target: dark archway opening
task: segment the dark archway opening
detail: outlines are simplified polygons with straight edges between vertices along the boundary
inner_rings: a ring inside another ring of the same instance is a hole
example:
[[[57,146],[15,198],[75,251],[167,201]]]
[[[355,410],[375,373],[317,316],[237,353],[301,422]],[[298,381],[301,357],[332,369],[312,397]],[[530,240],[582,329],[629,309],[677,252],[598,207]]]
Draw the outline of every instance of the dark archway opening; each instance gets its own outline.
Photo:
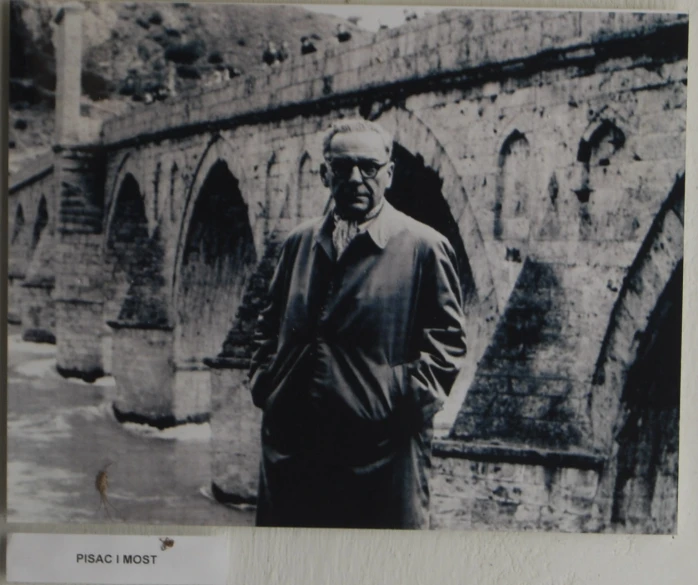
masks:
[[[177,362],[179,366],[199,366],[204,358],[217,355],[231,326],[242,296],[246,280],[256,261],[256,253],[248,213],[248,208],[240,192],[238,180],[233,176],[225,162],[219,161],[211,169],[196,200],[184,245],[180,274],[178,278],[178,307]]]
[[[395,170],[391,188],[386,193],[386,198],[395,208],[440,232],[448,239],[456,254],[465,305],[471,301],[476,293],[473,275],[458,225],[442,192],[443,181],[436,171],[426,166],[421,155],[414,155],[395,142],[393,148],[393,160],[395,164]]]
[[[115,209],[107,238],[107,262],[111,268],[112,278],[107,287],[105,315],[111,326],[120,327],[164,327],[168,321],[163,292],[164,280],[162,276],[163,251],[159,241],[158,229],[150,236],[144,201],[138,184],[132,175],[127,175],[122,184],[117,197]]]
[[[18,241],[21,233],[25,224],[23,209],[21,204],[19,204],[16,209],[15,215],[15,219],[13,227],[12,234],[10,241],[10,245],[16,244]]]
[[[123,256],[129,246],[134,246],[142,243],[148,238],[147,222],[144,203],[138,183],[133,176],[129,174],[124,179],[118,193],[107,242],[108,247]]]
[[[652,315],[639,347],[636,360],[629,371],[621,400],[622,420],[616,439],[618,447],[616,476],[611,521],[624,527],[626,532],[674,533],[676,526],[678,474],[678,450],[681,350],[682,293],[683,263],[679,263]]]
[[[107,266],[111,269],[112,279],[107,283],[105,313],[107,324],[110,328],[103,340],[103,361],[116,380],[117,392],[113,406],[115,417],[121,422],[147,423],[156,426],[173,422],[171,400],[172,346],[166,282],[163,275],[164,263],[164,252],[160,239],[159,225],[151,230],[146,213],[146,205],[137,182],[131,174],[125,177],[117,196],[106,242]]]
[[[36,220],[34,225],[32,237],[32,250],[36,249],[43,231],[48,224],[49,219],[48,215],[46,199],[42,196],[39,203]]]

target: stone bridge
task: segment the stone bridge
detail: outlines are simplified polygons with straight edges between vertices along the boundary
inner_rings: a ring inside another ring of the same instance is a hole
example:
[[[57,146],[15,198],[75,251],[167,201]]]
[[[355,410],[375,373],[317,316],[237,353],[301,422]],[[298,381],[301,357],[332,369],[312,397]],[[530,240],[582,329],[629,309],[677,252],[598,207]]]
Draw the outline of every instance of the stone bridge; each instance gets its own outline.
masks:
[[[434,525],[453,527],[582,530],[674,531],[676,510],[688,18],[676,14],[501,12],[452,10],[378,32],[370,44],[337,46],[285,62],[282,67],[138,109],[104,124],[98,137],[81,136],[77,100],[57,99],[57,141],[52,152],[12,177],[9,199],[11,249],[9,318],[20,323],[26,339],[57,343],[59,371],[90,380],[111,373],[119,392],[114,407],[116,418],[162,426],[211,421],[214,492],[221,502],[254,499],[259,419],[245,391],[252,332],[283,236],[300,221],[324,213],[328,197],[318,177],[323,133],[334,119],[356,115],[375,120],[395,133],[396,176],[389,197],[395,206],[446,234],[458,254],[467,313],[468,361],[437,424],[442,436],[435,444]],[[59,20],[64,45],[58,71],[66,95],[80,75],[79,8],[67,6]]]

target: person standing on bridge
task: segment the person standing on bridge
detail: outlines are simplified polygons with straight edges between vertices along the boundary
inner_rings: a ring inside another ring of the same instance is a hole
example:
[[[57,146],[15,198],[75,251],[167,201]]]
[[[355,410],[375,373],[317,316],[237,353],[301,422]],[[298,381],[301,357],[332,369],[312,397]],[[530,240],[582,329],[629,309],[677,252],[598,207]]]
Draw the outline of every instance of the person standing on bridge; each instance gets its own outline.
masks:
[[[256,335],[258,345],[249,374],[254,404],[263,410],[262,455],[256,525],[377,528],[427,528],[429,523],[429,476],[434,415],[441,407],[461,367],[466,352],[460,283],[455,254],[445,236],[394,209],[384,196],[393,179],[392,136],[379,125],[360,119],[338,121],[325,136],[321,177],[332,198],[332,209],[322,218],[301,224],[286,239],[270,286],[269,303],[259,319]]]

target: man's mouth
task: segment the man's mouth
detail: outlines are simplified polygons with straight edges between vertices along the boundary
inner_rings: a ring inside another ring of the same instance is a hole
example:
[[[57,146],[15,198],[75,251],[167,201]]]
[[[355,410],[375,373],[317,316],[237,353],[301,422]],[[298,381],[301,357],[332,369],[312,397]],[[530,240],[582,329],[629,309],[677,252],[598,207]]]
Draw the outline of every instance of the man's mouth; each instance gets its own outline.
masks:
[[[341,199],[348,201],[371,198],[369,193],[357,191],[344,191],[340,196]]]

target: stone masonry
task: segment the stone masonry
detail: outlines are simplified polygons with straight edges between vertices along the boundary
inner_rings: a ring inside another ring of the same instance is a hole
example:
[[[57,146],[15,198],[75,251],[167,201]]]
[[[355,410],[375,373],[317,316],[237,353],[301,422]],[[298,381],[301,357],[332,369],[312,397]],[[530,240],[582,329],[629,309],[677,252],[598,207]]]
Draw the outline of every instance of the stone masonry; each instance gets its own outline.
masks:
[[[212,490],[220,501],[251,502],[255,499],[260,413],[253,408],[246,388],[252,333],[283,238],[298,222],[324,213],[328,197],[318,178],[323,132],[334,119],[356,115],[375,120],[394,132],[397,169],[391,202],[448,236],[458,255],[467,314],[468,360],[438,421],[439,437],[434,445],[433,518],[434,527],[674,532],[676,517],[679,364],[673,356],[680,344],[687,42],[688,18],[675,14],[451,10],[378,32],[368,45],[344,45],[290,60],[277,70],[240,78],[105,122],[98,140],[60,135],[53,153],[11,179],[10,196],[10,319],[21,323],[27,339],[57,342],[59,371],[91,380],[109,371],[116,377],[119,396],[113,407],[118,418],[164,427],[188,421],[212,423]],[[80,11],[72,6],[58,23],[71,35]],[[71,79],[80,59],[67,54],[59,72]],[[670,376],[659,365],[674,363]]]

